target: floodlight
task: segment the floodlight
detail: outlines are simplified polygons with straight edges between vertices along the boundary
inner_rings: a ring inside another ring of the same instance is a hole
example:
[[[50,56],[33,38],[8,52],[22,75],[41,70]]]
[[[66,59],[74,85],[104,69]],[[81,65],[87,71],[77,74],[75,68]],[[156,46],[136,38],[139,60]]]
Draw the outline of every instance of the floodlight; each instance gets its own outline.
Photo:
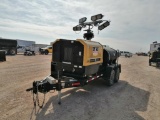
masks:
[[[75,26],[74,28],[73,26],[73,31],[81,31],[82,27],[80,26]]]
[[[108,21],[106,21],[103,25],[106,27],[110,25],[110,22]]]
[[[91,19],[92,21],[96,21],[97,17],[96,19],[96,16],[92,16]]]
[[[102,30],[111,24],[109,23],[111,22],[107,21],[106,22],[99,26],[98,29],[98,30]]]
[[[98,27],[98,30],[100,30],[104,29],[104,26],[102,25]]]
[[[84,23],[87,19],[88,18],[84,17],[80,19],[79,18],[79,23]]]
[[[91,20],[94,21],[99,20],[97,19],[102,19],[103,17],[103,15],[101,14],[96,14],[98,15],[91,16]]]

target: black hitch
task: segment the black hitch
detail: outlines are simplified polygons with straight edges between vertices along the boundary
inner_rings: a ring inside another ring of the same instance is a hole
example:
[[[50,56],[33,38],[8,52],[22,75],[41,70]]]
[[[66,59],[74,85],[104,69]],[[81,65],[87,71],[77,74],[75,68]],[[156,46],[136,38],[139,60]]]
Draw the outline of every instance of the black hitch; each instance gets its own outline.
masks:
[[[56,84],[50,84],[48,81],[44,80],[42,81],[34,81],[32,85],[32,88],[29,88],[25,90],[28,91],[33,91],[34,94],[37,94],[37,92],[46,93],[50,91],[51,90],[55,90],[57,86]]]
[[[34,88],[29,88],[25,90],[28,92],[34,90],[32,89]]]

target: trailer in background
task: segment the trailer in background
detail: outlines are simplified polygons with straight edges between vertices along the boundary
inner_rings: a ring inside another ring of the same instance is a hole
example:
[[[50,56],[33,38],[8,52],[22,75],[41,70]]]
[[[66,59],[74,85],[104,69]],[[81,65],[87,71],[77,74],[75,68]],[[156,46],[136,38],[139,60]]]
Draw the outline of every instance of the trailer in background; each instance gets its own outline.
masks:
[[[27,50],[34,51],[35,53],[35,41],[19,40],[17,40],[17,53],[23,53]]]
[[[10,39],[0,38],[0,50],[5,50],[5,54],[10,55],[15,55],[17,52],[17,40]]]

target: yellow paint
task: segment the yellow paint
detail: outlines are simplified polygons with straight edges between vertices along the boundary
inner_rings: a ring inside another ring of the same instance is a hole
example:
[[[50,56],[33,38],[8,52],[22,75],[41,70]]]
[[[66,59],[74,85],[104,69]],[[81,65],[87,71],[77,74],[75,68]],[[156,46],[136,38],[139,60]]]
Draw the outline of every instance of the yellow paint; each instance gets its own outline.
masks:
[[[98,42],[85,40],[79,39],[76,40],[79,41],[82,45],[83,43],[84,49],[84,53],[83,62],[83,66],[87,66],[96,64],[104,62],[103,61],[103,46]],[[93,54],[93,47],[97,47],[98,49],[98,54],[96,55]],[[100,61],[94,62],[90,62],[90,59],[97,59],[95,58],[100,58]]]
[[[84,51],[83,62],[83,66],[87,66],[97,64],[99,64],[103,62],[103,46],[98,42],[85,40],[79,39],[75,40],[78,41],[84,46]],[[100,61],[94,62],[90,62],[90,59],[97,59],[95,58],[100,58]],[[93,53],[93,47],[99,48],[98,49],[97,53]],[[58,41],[60,40],[58,39],[52,43],[52,47],[53,47],[53,43],[54,44]]]

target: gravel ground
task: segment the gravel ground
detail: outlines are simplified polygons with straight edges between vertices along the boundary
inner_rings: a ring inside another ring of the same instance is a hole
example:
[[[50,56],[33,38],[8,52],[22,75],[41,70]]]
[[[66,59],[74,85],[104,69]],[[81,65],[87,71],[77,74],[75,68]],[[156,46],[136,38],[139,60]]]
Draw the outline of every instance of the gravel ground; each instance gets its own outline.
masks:
[[[18,55],[14,56],[7,56],[7,62],[0,62],[0,120],[31,120],[29,119],[37,120],[160,120],[160,74],[160,69],[153,66],[148,66],[148,57],[138,56],[133,56],[132,58],[128,58],[120,57],[119,61],[122,65],[122,72],[120,77],[120,81],[111,87],[107,87],[101,79],[94,81],[88,85],[83,87],[75,88],[71,88],[62,90],[62,105],[57,105],[57,92],[51,93],[46,94],[46,98],[45,103],[43,109],[39,109],[38,107],[34,108],[32,99],[32,95],[30,92],[26,92],[25,89],[31,87],[33,81],[42,79],[46,76],[50,74],[50,67],[51,55],[43,55],[29,56]],[[40,95],[40,99],[44,99],[42,95]]]

